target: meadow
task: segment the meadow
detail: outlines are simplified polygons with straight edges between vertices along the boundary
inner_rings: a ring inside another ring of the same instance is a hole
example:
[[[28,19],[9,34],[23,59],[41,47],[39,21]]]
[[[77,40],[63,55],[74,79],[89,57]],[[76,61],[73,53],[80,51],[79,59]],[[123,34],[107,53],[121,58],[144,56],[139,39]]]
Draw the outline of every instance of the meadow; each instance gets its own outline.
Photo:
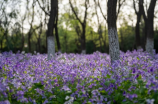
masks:
[[[142,49],[137,51],[128,51],[125,53],[121,52],[120,60],[111,65],[110,61],[110,57],[108,54],[97,52],[90,54],[85,55],[81,54],[69,54],[63,53],[59,55],[56,54],[56,57],[51,59],[52,60],[47,60],[47,55],[43,54],[17,53],[15,54],[11,52],[5,52],[0,54],[0,104],[154,104],[152,103],[158,104],[158,54],[154,54],[154,57],[151,57],[148,53],[142,52]]]

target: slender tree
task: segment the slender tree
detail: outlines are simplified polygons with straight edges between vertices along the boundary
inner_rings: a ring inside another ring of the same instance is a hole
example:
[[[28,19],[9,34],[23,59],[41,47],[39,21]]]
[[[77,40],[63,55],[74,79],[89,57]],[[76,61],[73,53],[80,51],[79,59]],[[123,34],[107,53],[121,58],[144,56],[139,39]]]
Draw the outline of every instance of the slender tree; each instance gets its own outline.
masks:
[[[150,53],[150,55],[153,55],[154,43],[154,30],[153,26],[154,22],[153,23],[154,19],[154,10],[156,5],[156,1],[158,0],[151,0],[150,3],[149,7],[146,14],[145,15],[145,11],[143,7],[143,16],[145,23],[145,31],[146,29],[145,33],[147,37],[146,40],[146,44],[145,48],[148,53]]]
[[[71,0],[69,0],[69,3],[72,10],[76,18],[79,22],[80,23],[82,28],[81,39],[81,48],[82,52],[80,53],[86,54],[86,40],[85,36],[86,32],[87,18],[87,13],[88,15],[87,11],[89,7],[88,4],[89,6],[89,0],[85,0],[84,3],[85,9],[84,13],[84,17],[83,22],[79,17],[77,11],[76,12],[75,8],[72,3]]]
[[[116,12],[117,4],[117,0],[108,0],[107,7],[108,7],[107,11],[107,15],[108,29],[109,45],[109,53],[111,58],[111,62],[112,64],[115,60],[119,60],[120,56],[120,53],[119,44],[117,31],[116,24],[117,16]]]
[[[113,60],[118,60],[119,58],[119,54],[120,54],[118,50],[119,50],[119,44],[117,44],[118,40],[117,30],[116,23],[118,16],[120,12],[120,10],[122,6],[126,0],[108,0],[108,1],[106,0],[107,4],[107,16],[103,13],[100,3],[100,1],[98,0],[98,5],[102,15],[104,19],[108,24],[108,29],[109,45],[109,52],[111,56],[111,62],[115,61]],[[113,33],[112,33],[111,29],[112,30],[113,27]],[[112,39],[116,39],[116,41],[114,40]],[[116,45],[116,46],[114,45],[115,43]],[[106,30],[105,33],[106,35]],[[113,7],[114,5],[114,9]],[[118,9],[117,7],[118,5]],[[105,42],[104,43],[105,45]]]
[[[61,46],[60,47],[59,34],[58,34],[58,9],[57,9],[56,20],[55,20],[55,36],[56,36],[56,42],[57,42],[58,52],[61,52]],[[58,1],[57,1],[58,2]],[[58,4],[58,3],[57,4]]]
[[[95,6],[95,10],[97,18],[98,24],[98,31],[99,37],[100,47],[100,51],[102,51],[102,40],[103,38],[102,34],[103,32],[102,28],[98,14],[97,8],[98,10],[97,5],[97,4],[96,0],[94,0]],[[106,47],[105,46],[105,48],[106,48]]]
[[[141,49],[142,48],[141,45],[140,32],[140,24],[139,26],[141,19],[141,18],[143,11],[143,6],[144,0],[139,0],[139,5],[138,3],[139,7],[138,6],[139,10],[136,10],[136,4],[135,0],[133,0],[133,4],[135,12],[135,13],[137,16],[137,20],[135,30],[135,35],[136,43],[136,47],[137,49]]]
[[[35,8],[35,0],[33,0],[33,3],[32,3],[32,14],[31,14],[31,22],[29,23],[30,24],[30,28],[28,33],[28,52],[31,52],[31,37],[33,33],[33,22],[34,22],[35,11],[34,11],[34,8]],[[29,3],[29,0],[27,0],[27,3]],[[29,7],[27,7],[27,10]],[[27,5],[29,5],[27,4]]]
[[[42,7],[39,1],[40,0],[37,0],[40,7],[45,13],[45,14],[49,16],[48,26],[46,27],[48,27],[47,31],[46,35],[47,33],[47,46],[48,60],[50,60],[52,56],[55,57],[55,47],[54,34],[55,26],[55,22],[57,18],[58,10],[58,0],[51,0],[50,3],[50,13],[46,11],[44,6]],[[49,11],[49,8],[48,9]]]
[[[54,58],[55,54],[55,47],[54,34],[53,35],[55,25],[53,24],[55,24],[55,20],[57,12],[58,6],[57,7],[58,3],[57,5],[58,1],[57,3],[58,0],[51,0],[51,7],[50,16],[48,24],[47,37],[47,46],[48,60],[52,59],[51,58],[51,56],[52,54]]]

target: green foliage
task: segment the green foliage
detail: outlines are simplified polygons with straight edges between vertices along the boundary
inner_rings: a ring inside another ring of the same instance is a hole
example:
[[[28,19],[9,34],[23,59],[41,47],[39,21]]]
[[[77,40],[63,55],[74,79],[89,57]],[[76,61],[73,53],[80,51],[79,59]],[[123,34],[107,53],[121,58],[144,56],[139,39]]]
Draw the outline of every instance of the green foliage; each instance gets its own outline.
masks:
[[[124,25],[120,28],[118,30],[118,34],[119,38],[120,48],[122,51],[133,50],[134,48],[135,40],[134,42],[135,36],[135,34],[134,27],[132,27],[127,24]],[[122,34],[122,38],[121,36]]]

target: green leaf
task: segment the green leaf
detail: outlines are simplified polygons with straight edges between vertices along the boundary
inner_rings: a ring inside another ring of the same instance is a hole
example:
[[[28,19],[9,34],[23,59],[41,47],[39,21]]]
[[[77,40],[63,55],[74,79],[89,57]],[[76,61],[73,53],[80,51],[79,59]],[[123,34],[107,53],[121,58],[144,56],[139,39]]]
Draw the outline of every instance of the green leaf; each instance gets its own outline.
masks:
[[[73,104],[81,104],[76,101],[74,101]]]
[[[58,103],[64,104],[64,101],[61,97],[57,97],[57,102],[60,102]]]
[[[37,88],[42,89],[43,87],[44,86],[40,83],[42,82],[38,83],[34,83],[34,88]]]
[[[110,78],[111,77],[108,73],[107,76],[107,78]]]

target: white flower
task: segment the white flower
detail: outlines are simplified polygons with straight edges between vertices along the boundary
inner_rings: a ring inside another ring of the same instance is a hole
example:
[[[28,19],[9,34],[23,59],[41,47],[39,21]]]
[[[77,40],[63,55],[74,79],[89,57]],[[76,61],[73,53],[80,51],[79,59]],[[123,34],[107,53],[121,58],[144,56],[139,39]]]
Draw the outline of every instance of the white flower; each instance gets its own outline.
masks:
[[[65,100],[67,100],[71,97],[67,96],[66,95]]]
[[[154,101],[156,100],[152,99],[146,99],[147,104],[154,104]]]
[[[23,54],[25,54],[25,51],[20,52]]]
[[[65,85],[66,86],[63,86],[61,90],[68,91],[66,92],[71,93],[72,92],[70,88],[69,87]]]
[[[70,99],[63,104],[73,104],[74,98],[75,97],[70,97]]]

